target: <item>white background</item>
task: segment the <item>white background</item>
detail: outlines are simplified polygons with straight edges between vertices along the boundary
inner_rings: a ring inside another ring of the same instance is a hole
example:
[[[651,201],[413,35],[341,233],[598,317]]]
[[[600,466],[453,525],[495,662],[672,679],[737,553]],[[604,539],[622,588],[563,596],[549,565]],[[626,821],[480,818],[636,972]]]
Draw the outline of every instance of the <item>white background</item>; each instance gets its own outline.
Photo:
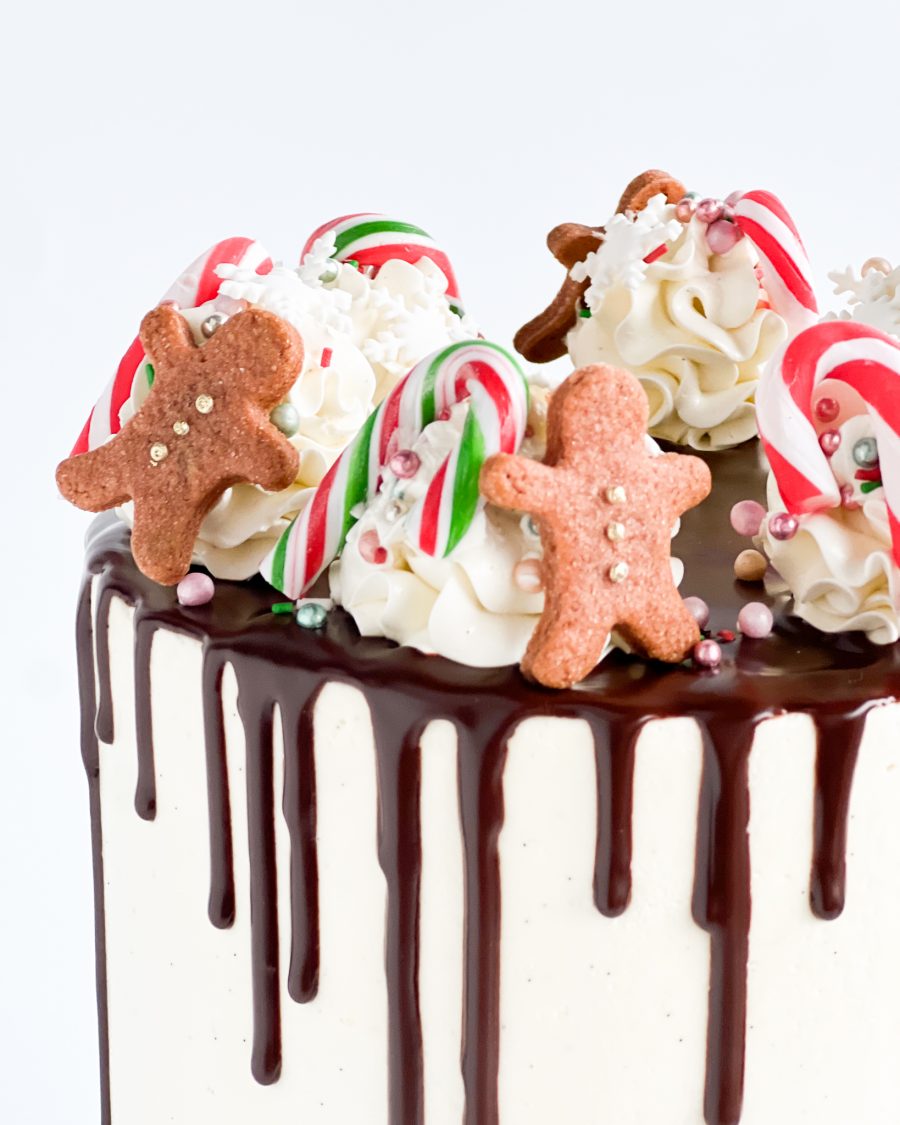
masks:
[[[548,229],[562,220],[602,223],[630,177],[647,167],[664,167],[706,195],[759,186],[776,191],[795,215],[828,303],[827,270],[876,255],[900,256],[897,66],[899,19],[894,2],[711,4],[606,4],[601,0],[432,4],[345,0],[340,3],[87,3],[18,6],[2,18],[0,72],[0,366],[4,407],[0,539],[2,772],[0,776],[0,1120],[5,1125],[98,1125],[87,794],[77,740],[73,619],[83,533],[90,519],[56,498],[52,477],[144,313],[183,267],[211,242],[239,233],[258,237],[276,257],[292,262],[310,229],[338,213],[375,210],[424,225],[450,251],[467,305],[490,337],[503,343],[553,296],[562,277],[542,242]]]

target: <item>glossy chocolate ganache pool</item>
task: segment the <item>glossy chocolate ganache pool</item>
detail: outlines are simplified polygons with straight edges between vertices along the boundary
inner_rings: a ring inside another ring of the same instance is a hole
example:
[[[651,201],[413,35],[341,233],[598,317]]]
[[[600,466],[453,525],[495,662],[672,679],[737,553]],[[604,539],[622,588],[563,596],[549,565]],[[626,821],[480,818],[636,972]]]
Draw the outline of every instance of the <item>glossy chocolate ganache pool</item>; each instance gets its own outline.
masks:
[[[230,801],[245,799],[227,787],[220,688],[224,667],[234,667],[246,740],[251,879],[254,1034],[250,1066],[261,1084],[278,1080],[281,1062],[280,997],[273,785],[273,723],[277,707],[287,747],[283,807],[291,838],[291,950],[288,993],[299,1004],[315,1001],[319,958],[316,804],[312,711],[319,688],[334,680],[356,685],[368,700],[377,745],[380,810],[379,860],[388,886],[386,967],[389,1010],[389,1120],[394,1125],[424,1123],[423,1052],[417,981],[421,839],[419,817],[420,735],[430,720],[448,719],[459,737],[458,779],[465,857],[465,1004],[462,1049],[467,1125],[496,1125],[498,1118],[500,931],[502,916],[498,839],[504,816],[502,783],[507,743],[518,722],[535,715],[573,716],[589,723],[596,745],[598,809],[594,895],[598,911],[611,919],[628,909],[631,886],[632,792],[636,741],[643,724],[655,718],[690,715],[703,733],[704,755],[692,917],[711,937],[711,953],[705,1115],[709,1125],[738,1123],[742,1102],[751,890],[748,762],[755,726],[772,715],[789,711],[809,714],[819,735],[810,908],[822,920],[837,918],[844,906],[848,803],[866,712],[900,695],[900,647],[871,645],[862,634],[825,635],[776,609],[775,631],[767,639],[736,638],[716,672],[653,664],[615,653],[578,689],[562,692],[532,686],[514,668],[474,669],[381,640],[361,638],[346,613],[335,609],[320,632],[307,631],[270,609],[279,596],[263,583],[218,583],[213,603],[196,609],[179,606],[174,591],[147,580],[132,563],[127,528],[108,516],[93,525],[78,620],[83,752],[91,785],[105,1122],[110,1120],[107,1037],[98,741],[114,737],[106,620],[112,597],[134,605],[136,712],[139,771],[136,814],[151,821],[155,814],[155,780],[150,698],[150,657],[153,634],[161,627],[189,635],[203,644],[203,701],[208,775],[211,855],[210,921],[227,928],[235,917]],[[686,563],[681,593],[701,595],[711,606],[711,629],[733,629],[740,605],[760,598],[760,587],[734,581],[732,560],[745,543],[730,529],[729,511],[737,500],[764,497],[764,478],[756,441],[732,451],[707,456],[715,480],[711,498],[685,516],[673,552]]]

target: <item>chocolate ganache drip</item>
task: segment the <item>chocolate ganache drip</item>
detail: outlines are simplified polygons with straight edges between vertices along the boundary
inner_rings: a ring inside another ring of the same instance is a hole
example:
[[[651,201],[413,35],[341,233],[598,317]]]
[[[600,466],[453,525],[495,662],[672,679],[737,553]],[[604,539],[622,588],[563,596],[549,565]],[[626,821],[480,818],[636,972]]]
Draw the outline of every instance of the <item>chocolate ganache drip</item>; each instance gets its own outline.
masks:
[[[344,611],[333,610],[324,629],[312,633],[270,613],[274,593],[263,582],[219,583],[213,604],[191,609],[139,573],[130,557],[128,529],[106,516],[94,524],[78,621],[83,755],[89,778],[94,839],[98,982],[105,1124],[110,1123],[98,739],[109,743],[115,734],[106,623],[113,597],[133,605],[138,766],[137,813],[152,820],[156,803],[150,701],[152,640],[160,627],[188,635],[204,646],[202,685],[209,799],[211,866],[209,916],[214,926],[229,927],[235,915],[231,806],[246,800],[250,827],[254,1028],[250,1065],[260,1083],[277,1081],[281,1068],[279,925],[291,935],[288,995],[298,1003],[315,1002],[319,974],[318,865],[316,852],[315,699],[323,684],[336,681],[359,687],[369,704],[375,738],[380,808],[378,854],[387,884],[386,976],[389,1014],[389,1119],[393,1125],[424,1125],[423,1048],[418,987],[421,850],[419,741],[429,721],[446,718],[456,727],[466,901],[462,1064],[468,1125],[497,1125],[502,905],[498,843],[504,821],[503,780],[508,742],[520,722],[537,714],[580,719],[590,726],[596,747],[598,814],[593,899],[610,926],[628,908],[631,891],[632,797],[636,743],[643,725],[653,719],[688,715],[698,723],[704,748],[692,916],[710,935],[711,958],[705,1114],[708,1125],[737,1125],[742,1104],[751,894],[748,766],[755,728],[766,718],[788,712],[808,713],[819,731],[810,901],[816,916],[833,919],[843,910],[848,810],[855,766],[867,712],[900,694],[900,653],[897,646],[876,647],[859,634],[825,636],[774,606],[777,627],[770,638],[726,644],[726,661],[716,673],[652,664],[615,652],[577,689],[554,693],[526,683],[515,668],[475,669],[360,635]],[[760,589],[733,581],[731,563],[743,544],[729,528],[728,514],[734,502],[765,492],[756,442],[710,457],[715,485],[710,501],[685,516],[673,551],[685,562],[684,594],[700,593],[712,607],[711,628],[733,628],[741,603],[760,599]],[[222,677],[229,666],[236,677],[247,751],[246,793],[229,792],[221,701]],[[273,734],[280,721],[284,744],[283,812],[290,838],[290,919],[277,918]]]

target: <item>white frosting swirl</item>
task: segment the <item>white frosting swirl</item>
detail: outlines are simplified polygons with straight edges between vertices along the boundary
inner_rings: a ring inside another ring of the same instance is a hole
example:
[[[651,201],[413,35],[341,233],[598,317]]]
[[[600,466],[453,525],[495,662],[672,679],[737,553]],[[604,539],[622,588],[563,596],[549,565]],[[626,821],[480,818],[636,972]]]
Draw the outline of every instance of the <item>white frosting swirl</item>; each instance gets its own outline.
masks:
[[[794,597],[793,612],[824,632],[863,630],[874,643],[888,644],[900,639],[900,570],[892,557],[890,526],[882,487],[863,493],[852,451],[855,443],[874,434],[868,415],[860,414],[850,418],[840,428],[841,446],[830,462],[838,483],[853,485],[852,502],[860,507],[844,507],[800,517],[798,531],[792,539],[779,540],[770,534],[768,520],[764,523],[758,541]],[[768,505],[770,513],[785,511],[773,474],[768,481]]]
[[[453,313],[445,296],[446,278],[429,258],[412,265],[400,260],[389,260],[372,279],[351,266],[327,262],[333,245],[320,239],[297,271],[278,265],[267,276],[233,266],[220,266],[221,296],[201,307],[183,310],[198,344],[202,342],[201,323],[212,311],[233,311],[245,302],[278,314],[297,329],[304,342],[304,362],[288,398],[301,419],[298,432],[291,440],[300,455],[299,475],[289,488],[272,494],[243,483],[227,490],[204,520],[195,548],[195,559],[219,578],[239,580],[251,577],[337,457],[357,434],[371,410],[422,357],[451,342],[477,335],[477,326]],[[142,380],[122,414],[123,423],[139,408],[148,390]],[[338,272],[334,280],[324,284],[320,279],[327,266]],[[121,513],[130,520],[128,506]]]
[[[754,399],[761,369],[788,334],[783,318],[766,306],[756,273],[757,257],[750,241],[744,238],[726,255],[711,255],[705,237],[706,226],[695,218],[676,230],[672,224],[674,208],[658,198],[652,202],[652,229],[635,221],[635,244],[631,270],[606,260],[604,245],[573,269],[573,276],[592,279],[586,297],[592,316],[579,318],[566,339],[570,356],[576,367],[601,361],[630,369],[641,381],[650,401],[649,431],[655,436],[699,449],[719,449],[737,444],[757,434]],[[642,262],[655,231],[657,245],[668,244],[668,253],[649,264]],[[607,252],[623,259],[626,251],[615,241]]]

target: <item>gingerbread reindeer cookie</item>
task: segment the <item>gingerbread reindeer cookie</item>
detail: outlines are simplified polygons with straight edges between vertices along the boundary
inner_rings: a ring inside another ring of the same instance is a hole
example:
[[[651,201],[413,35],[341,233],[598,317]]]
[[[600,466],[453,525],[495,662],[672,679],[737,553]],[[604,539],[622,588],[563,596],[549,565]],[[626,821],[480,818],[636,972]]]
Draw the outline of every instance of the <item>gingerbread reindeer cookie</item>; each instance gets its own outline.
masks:
[[[670,568],[671,529],[680,515],[706,497],[712,485],[709,471],[702,459],[680,454],[650,454],[644,440],[648,413],[647,398],[637,379],[628,372],[601,364],[578,369],[554,394],[549,406],[547,455],[543,464],[518,455],[497,454],[486,461],[481,474],[481,491],[488,500],[503,507],[531,513],[539,525],[544,548],[543,573],[546,606],[521,665],[525,675],[549,687],[566,688],[586,677],[598,662],[610,632],[615,629],[630,646],[647,657],[673,662],[681,661],[700,638],[699,629],[675,587]]]
[[[576,281],[568,273],[576,263],[582,261],[603,242],[603,229],[572,223],[565,223],[554,228],[547,237],[548,247],[567,272],[559,292],[549,306],[538,316],[519,329],[515,337],[514,344],[518,352],[531,362],[540,363],[548,362],[566,354],[565,336],[575,323],[579,304],[588,284],[588,280]],[[663,171],[649,170],[634,178],[625,189],[618,204],[617,213],[642,210],[653,196],[663,194],[669,202],[676,203],[685,196],[685,188],[678,180]]]
[[[154,366],[154,381],[144,405],[116,436],[93,451],[71,457],[58,466],[57,483],[64,496],[78,507],[95,513],[134,500],[132,548],[136,563],[147,576],[164,585],[175,585],[187,572],[202,519],[226,489],[240,482],[249,482],[274,492],[292,484],[298,471],[298,452],[268,418],[271,410],[284,399],[299,374],[303,359],[303,346],[297,331],[276,315],[252,307],[227,320],[201,348],[194,345],[187,322],[174,308],[163,306],[148,313],[141,324],[140,339]]]

